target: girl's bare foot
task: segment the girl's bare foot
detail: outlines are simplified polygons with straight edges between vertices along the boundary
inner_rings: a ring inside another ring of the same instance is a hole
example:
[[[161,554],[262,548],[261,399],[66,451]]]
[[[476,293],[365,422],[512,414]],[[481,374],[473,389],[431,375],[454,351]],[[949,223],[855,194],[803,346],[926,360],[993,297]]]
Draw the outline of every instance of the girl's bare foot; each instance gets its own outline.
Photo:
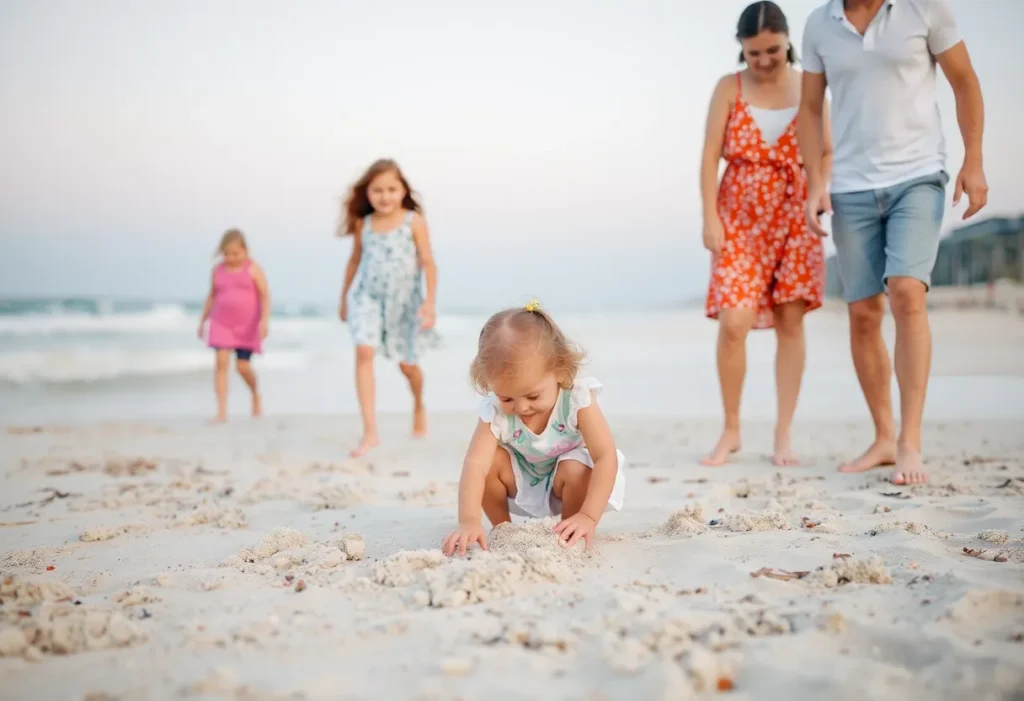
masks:
[[[902,485],[924,484],[929,480],[923,464],[923,459],[919,451],[904,449],[900,450],[895,463],[895,468],[890,479],[893,484]]]
[[[252,396],[252,418],[258,418],[262,416],[262,408],[261,395],[257,393]]]
[[[379,445],[379,441],[376,435],[364,435],[357,447],[350,452],[351,457],[357,458],[366,455],[371,450]]]
[[[711,453],[699,462],[705,466],[720,466],[725,464],[728,460],[730,454],[738,452],[740,448],[740,437],[738,429],[725,429],[717,444]]]
[[[838,471],[848,473],[857,473],[888,465],[896,464],[897,453],[895,440],[877,439],[866,452],[854,460],[839,466]]]
[[[417,438],[422,438],[426,436],[428,428],[426,408],[421,404],[414,407],[413,436]]]
[[[774,444],[774,453],[772,458],[772,462],[775,466],[780,467],[796,466],[800,464],[800,461],[793,451],[791,445],[791,438],[789,430],[776,430]]]

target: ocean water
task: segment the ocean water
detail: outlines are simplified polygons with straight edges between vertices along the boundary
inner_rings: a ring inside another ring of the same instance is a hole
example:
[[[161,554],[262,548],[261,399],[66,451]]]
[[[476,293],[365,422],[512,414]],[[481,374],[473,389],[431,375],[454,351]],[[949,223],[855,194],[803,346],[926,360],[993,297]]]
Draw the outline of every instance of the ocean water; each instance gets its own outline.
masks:
[[[0,423],[80,422],[127,419],[206,418],[215,411],[212,384],[213,354],[196,335],[201,304],[80,298],[57,300],[0,300]],[[609,412],[680,418],[721,415],[714,355],[716,324],[703,318],[700,307],[654,311],[632,310],[598,313],[552,311],[565,331],[588,351],[587,371],[606,384],[602,402]],[[348,329],[336,318],[335,309],[306,304],[276,306],[264,354],[254,359],[267,415],[356,414],[353,355]],[[927,416],[934,419],[1024,418],[1024,377],[1013,374],[984,374],[986,366],[1007,365],[1003,362],[986,363],[986,352],[994,359],[1016,352],[970,338],[939,338],[936,344],[935,374],[929,388]],[[807,370],[797,418],[865,419],[866,412],[850,359],[845,315],[823,310],[810,315],[807,324],[808,352]],[[468,368],[486,312],[446,313],[437,320],[443,346],[423,359],[428,407],[434,412],[472,412],[479,400],[468,382]],[[753,419],[772,419],[775,409],[773,333],[754,332],[748,342],[748,376],[744,391],[743,416]],[[376,375],[379,412],[406,412],[411,407],[407,387],[394,364],[378,358]],[[230,414],[243,417],[248,411],[247,391],[239,378],[232,374]],[[885,330],[892,342],[892,323]]]

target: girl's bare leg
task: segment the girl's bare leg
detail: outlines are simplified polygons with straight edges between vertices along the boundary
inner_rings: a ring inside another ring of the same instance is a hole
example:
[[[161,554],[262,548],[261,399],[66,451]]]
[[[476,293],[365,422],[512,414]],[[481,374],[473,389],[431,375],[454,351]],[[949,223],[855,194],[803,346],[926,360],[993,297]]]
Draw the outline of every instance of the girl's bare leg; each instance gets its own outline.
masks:
[[[496,449],[493,462],[486,479],[482,509],[493,527],[499,524],[511,521],[508,499],[515,498],[517,491],[510,454],[500,446]]]
[[[364,429],[363,435],[357,447],[350,452],[353,457],[359,457],[364,455],[379,444],[378,431],[376,421],[375,408],[374,347],[361,345],[356,347],[356,383],[357,393]]]
[[[558,463],[552,485],[552,492],[562,503],[562,512],[561,516],[563,520],[577,514],[581,509],[585,500],[589,486],[592,469],[577,460],[565,460]]]
[[[236,360],[236,369],[250,390],[252,395],[252,416],[256,418],[262,415],[261,397],[258,391],[257,379],[251,365],[250,360]]]
[[[230,366],[231,350],[217,349],[215,359],[215,382],[214,382],[217,405],[217,414],[211,423],[224,423],[227,419],[228,374]]]
[[[425,437],[427,433],[427,415],[423,397],[424,375],[419,365],[399,363],[400,370],[407,379],[414,399],[414,409],[413,432],[414,437]]]

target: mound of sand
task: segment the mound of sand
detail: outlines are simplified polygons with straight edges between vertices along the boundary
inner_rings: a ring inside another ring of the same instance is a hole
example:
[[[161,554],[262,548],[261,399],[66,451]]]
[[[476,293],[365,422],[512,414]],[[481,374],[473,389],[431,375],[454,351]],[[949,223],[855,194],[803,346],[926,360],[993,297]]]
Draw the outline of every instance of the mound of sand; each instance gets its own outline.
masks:
[[[791,634],[793,628],[788,621],[768,612],[749,613],[738,609],[730,611],[694,610],[681,615],[677,609],[671,611],[671,598],[658,599],[620,596],[603,618],[598,633],[602,641],[604,659],[617,673],[633,675],[652,665],[667,664],[674,666],[674,698],[687,698],[691,692],[714,692],[733,679],[742,661],[742,648],[750,638]]]
[[[0,592],[0,657],[21,657],[34,661],[46,655],[65,655],[92,650],[130,646],[145,641],[145,635],[121,613],[92,606],[77,606],[71,603],[75,593],[59,582],[22,580],[8,575],[1,580]]]
[[[365,541],[360,534],[348,534],[336,542],[311,542],[307,535],[291,528],[281,527],[268,534],[255,546],[243,549],[225,561],[223,565],[236,568],[243,572],[275,577],[280,574],[316,579],[316,575],[333,570],[346,561],[361,560],[365,555]]]
[[[71,601],[75,596],[75,592],[61,582],[48,580],[27,580],[11,575],[3,575],[0,579],[0,604],[5,612],[15,608],[27,607],[44,602],[52,602]]]
[[[520,592],[523,584],[563,583],[572,580],[575,572],[591,555],[585,551],[582,541],[572,548],[567,547],[552,530],[558,519],[534,519],[522,524],[504,523],[492,530],[489,540],[490,551],[475,551],[465,559],[449,558],[437,550],[401,551],[373,565],[373,581],[380,586],[407,589],[407,602],[415,605],[437,607],[452,607],[483,602],[508,597]]]
[[[1010,536],[1007,532],[995,530],[985,530],[978,533],[977,538],[983,541],[995,544],[1004,544],[1010,541]]]
[[[782,512],[777,510],[767,510],[759,513],[727,514],[720,519],[719,525],[725,530],[735,532],[746,532],[780,530],[785,530],[789,528],[788,520]]]
[[[696,502],[692,502],[683,509],[671,515],[659,530],[663,533],[672,536],[693,536],[705,533],[708,529],[706,525],[702,505]]]
[[[131,524],[120,525],[122,526],[108,527],[99,527],[85,530],[79,537],[79,540],[83,542],[96,542],[114,539],[132,533],[139,533],[148,530],[147,526]]]
[[[225,529],[240,529],[248,527],[246,513],[239,508],[211,505],[196,507],[192,512],[176,514],[174,518],[174,525],[181,527],[191,527],[205,525],[209,525]]]
[[[876,584],[889,584],[893,581],[889,569],[877,555],[865,560],[846,558],[836,559],[828,566],[810,573],[804,580],[814,587],[833,588],[849,583]]]

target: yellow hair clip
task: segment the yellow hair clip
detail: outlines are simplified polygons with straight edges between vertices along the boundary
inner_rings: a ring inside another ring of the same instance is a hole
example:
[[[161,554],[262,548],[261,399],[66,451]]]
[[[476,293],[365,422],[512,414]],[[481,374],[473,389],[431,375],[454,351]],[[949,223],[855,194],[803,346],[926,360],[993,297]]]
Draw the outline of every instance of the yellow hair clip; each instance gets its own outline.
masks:
[[[540,310],[540,305],[538,301],[534,299],[530,301],[526,304],[525,309],[528,312],[536,312]]]

